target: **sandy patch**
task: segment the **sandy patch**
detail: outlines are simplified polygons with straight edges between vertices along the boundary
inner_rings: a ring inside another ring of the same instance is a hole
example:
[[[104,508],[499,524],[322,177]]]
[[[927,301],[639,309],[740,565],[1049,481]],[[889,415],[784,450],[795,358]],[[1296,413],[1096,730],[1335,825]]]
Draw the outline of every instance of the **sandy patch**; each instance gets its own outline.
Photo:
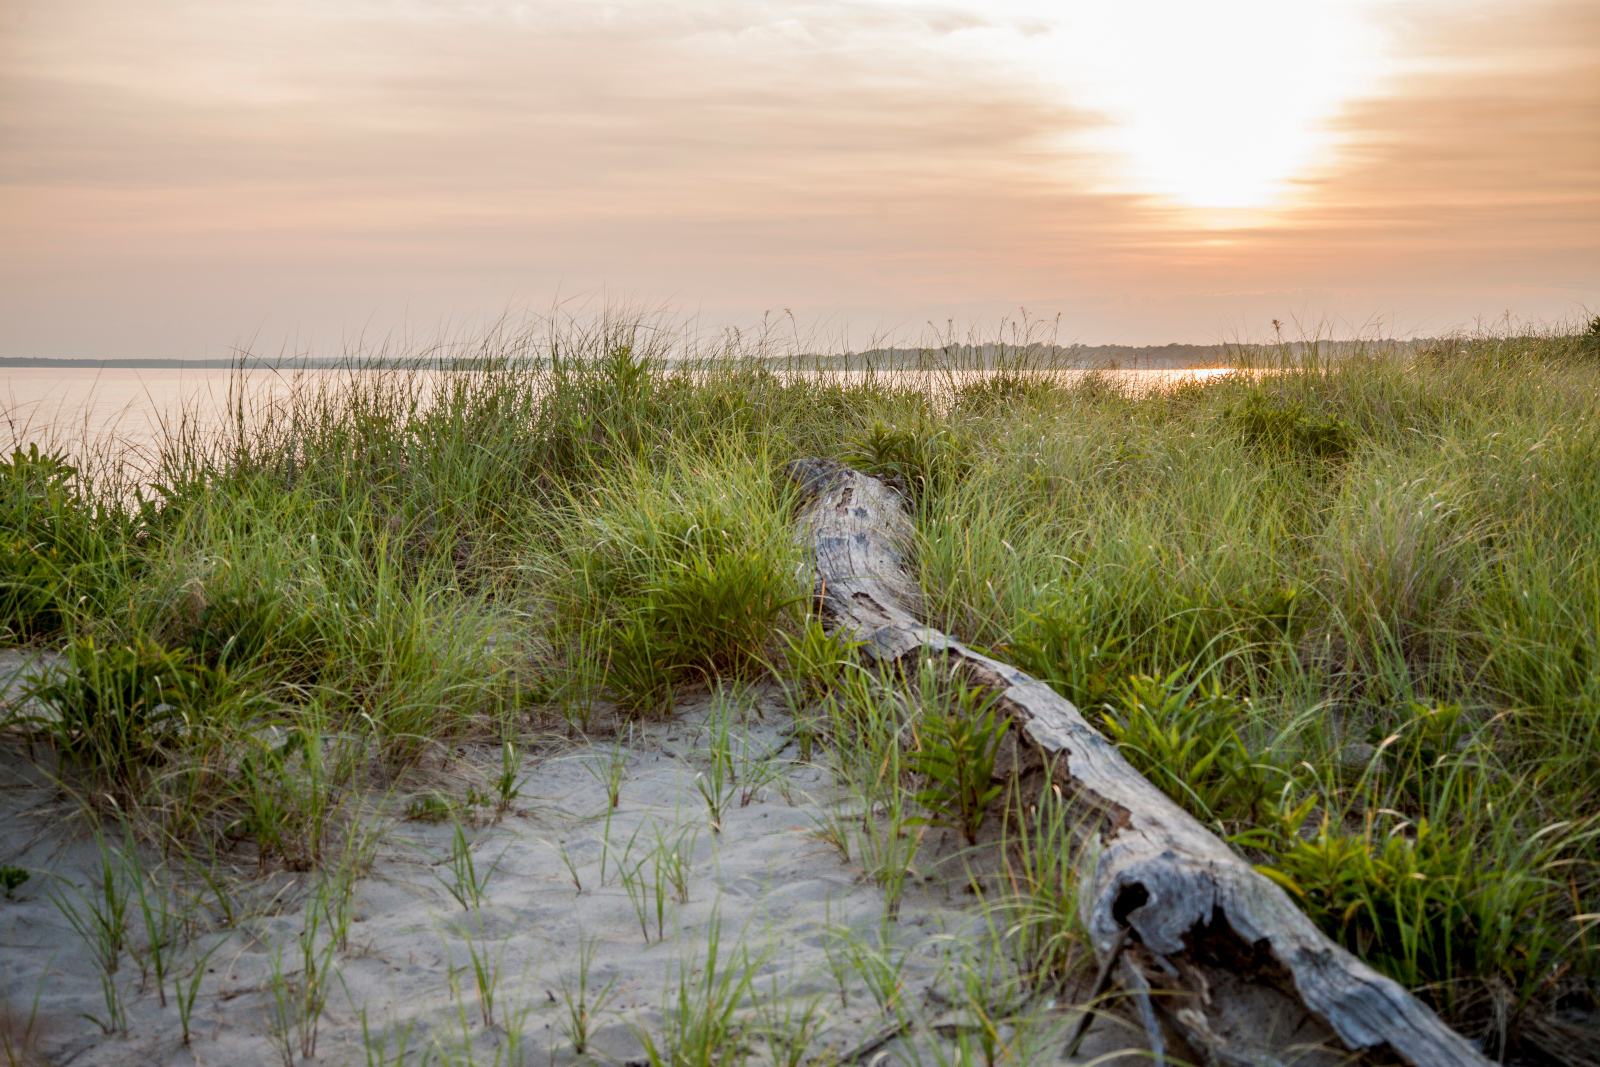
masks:
[[[1007,990],[1014,975],[991,918],[957,878],[909,877],[897,922],[887,922],[885,892],[817,831],[847,809],[825,765],[800,761],[776,700],[753,701],[731,726],[733,775],[720,788],[720,829],[711,818],[713,716],[731,713],[708,698],[682,709],[678,718],[595,744],[551,746],[528,756],[518,770],[518,795],[505,813],[432,822],[405,817],[430,811],[418,794],[371,797],[364,874],[343,884],[330,873],[257,872],[250,857],[211,870],[211,880],[144,850],[124,864],[119,842],[102,848],[51,784],[13,743],[0,747],[0,863],[30,875],[0,907],[0,999],[11,1019],[6,1039],[51,1063],[301,1063],[315,1024],[314,1063],[646,1063],[650,1043],[663,1055],[729,1001],[719,1063],[768,1062],[983,1063],[985,1040],[1007,1047],[1010,1063],[1056,1058],[1078,1016],[1048,1000],[1023,1001]],[[106,912],[103,869],[109,855],[125,906],[126,943],[109,978],[96,957],[95,915]],[[171,918],[164,1006],[155,988],[149,929],[132,888],[139,877]],[[1118,1019],[1097,1023],[1077,1058],[1084,1061],[1139,1041]],[[450,764],[461,780],[483,780],[498,770],[494,751],[457,750]],[[192,995],[187,1046],[178,1001]]]

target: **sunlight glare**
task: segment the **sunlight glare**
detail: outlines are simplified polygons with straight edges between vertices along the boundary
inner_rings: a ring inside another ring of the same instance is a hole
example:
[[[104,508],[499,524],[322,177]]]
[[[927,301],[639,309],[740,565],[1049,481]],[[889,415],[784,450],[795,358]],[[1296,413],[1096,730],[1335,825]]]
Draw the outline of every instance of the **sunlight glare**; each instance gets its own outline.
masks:
[[[1100,116],[1104,122],[1066,135],[1067,146],[1118,159],[1117,173],[1105,175],[1097,191],[1150,193],[1194,209],[1265,209],[1282,199],[1289,181],[1335,159],[1338,146],[1334,121],[1353,100],[1376,91],[1384,62],[1385,37],[1376,14],[1379,0],[1121,0],[1117,2],[1063,4],[1038,0],[991,0],[985,9],[1041,20],[1051,27],[1048,33],[1025,36],[1020,45],[1026,61],[1062,90],[1067,103]]]
[[[1286,181],[1327,160],[1333,148],[1330,123],[1349,100],[1371,89],[1379,63],[1382,41],[1362,5],[1348,2],[1234,0],[1208,4],[1145,2],[1084,6],[1066,19],[1060,33],[1068,42],[1069,84],[1081,85],[1088,104],[1106,112],[1114,121],[1093,139],[1125,158],[1131,180],[1142,189],[1201,209],[1267,207],[1282,194]]]

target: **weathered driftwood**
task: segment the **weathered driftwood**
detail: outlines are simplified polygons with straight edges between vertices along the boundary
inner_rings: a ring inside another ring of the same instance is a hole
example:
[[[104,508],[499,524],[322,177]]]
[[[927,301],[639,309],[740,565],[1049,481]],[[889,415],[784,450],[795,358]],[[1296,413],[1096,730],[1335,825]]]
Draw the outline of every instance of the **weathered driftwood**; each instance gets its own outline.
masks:
[[[805,497],[796,533],[814,557],[818,602],[826,620],[855,634],[867,657],[883,665],[931,654],[954,660],[969,679],[998,695],[999,705],[1012,720],[1010,756],[996,771],[1060,787],[1076,824],[1081,915],[1101,963],[1114,957],[1116,979],[1133,998],[1158,1055],[1191,1053],[1218,1064],[1410,1063],[1419,1067],[1455,1067],[1489,1062],[1399,984],[1379,974],[1327,939],[1284,893],[1134,770],[1114,747],[1090,727],[1074,705],[1044,684],[921,623],[914,614],[920,596],[903,560],[909,524],[899,496],[881,482],[829,460],[800,460],[788,468]]]

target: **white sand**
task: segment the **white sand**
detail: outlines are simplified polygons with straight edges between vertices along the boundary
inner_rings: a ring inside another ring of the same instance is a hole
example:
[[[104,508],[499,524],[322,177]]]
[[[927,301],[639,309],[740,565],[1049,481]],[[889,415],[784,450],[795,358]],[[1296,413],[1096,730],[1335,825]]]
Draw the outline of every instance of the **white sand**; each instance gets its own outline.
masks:
[[[332,946],[324,928],[311,938],[314,957],[325,959],[327,996],[312,1063],[395,1063],[403,1041],[407,1063],[627,1063],[642,1057],[641,1031],[664,1052],[681,976],[702,980],[712,926],[720,925],[722,974],[748,970],[756,997],[735,1009],[742,1044],[755,1062],[772,1062],[777,1052],[762,1035],[762,1018],[795,1035],[807,1010],[816,1024],[803,1063],[855,1052],[895,1022],[870,992],[861,961],[876,958],[899,970],[900,1013],[915,1023],[859,1063],[958,1063],[963,1041],[979,1063],[979,1025],[962,990],[997,990],[1010,971],[995,955],[983,913],[956,879],[911,879],[897,922],[885,922],[885,893],[815,832],[834,802],[826,769],[801,763],[780,732],[784,716],[773,699],[747,716],[746,754],[753,759],[777,750],[782,773],[742,806],[736,788],[717,834],[695,780],[708,769],[708,699],[699,700],[669,723],[637,728],[626,747],[619,805],[609,808],[604,769],[616,746],[557,745],[529,754],[520,771],[521,794],[503,817],[467,829],[472,859],[485,884],[481,903],[465,908],[449,892],[454,824],[406,821],[404,795],[375,798],[376,856],[351,893],[347,947]],[[44,1062],[80,1065],[149,1063],[266,1064],[285,1062],[273,981],[291,993],[303,983],[300,943],[318,874],[258,873],[249,854],[226,872],[237,911],[230,925],[204,886],[190,877],[173,907],[192,916],[194,929],[177,953],[180,980],[209,952],[194,1003],[191,1044],[184,1047],[170,977],[165,1008],[126,950],[112,979],[126,1015],[125,1030],[105,1033],[106,1001],[91,945],[69,923],[59,900],[82,905],[95,894],[102,854],[75,810],[10,742],[0,745],[0,864],[26,868],[32,875],[0,909],[0,995],[15,1048],[32,1018],[26,1044]],[[1056,1058],[1077,1013],[1036,1002],[997,1032],[1012,1048],[1009,1063]],[[574,1053],[565,996],[574,995],[584,943],[593,943],[590,993],[610,987],[584,1057]],[[687,860],[687,903],[666,886],[660,939],[655,910],[656,860],[678,841]],[[442,781],[483,781],[499,770],[495,751],[456,750],[435,768]],[[1084,1062],[1141,1040],[1117,1017],[1097,1022],[1077,1059]],[[484,1023],[473,954],[493,974],[493,1025]],[[648,941],[620,872],[633,867],[647,913]],[[136,905],[129,905],[129,943],[142,951],[147,939]],[[179,873],[141,852],[146,874]],[[369,1059],[362,1016],[373,1046],[387,1056]]]

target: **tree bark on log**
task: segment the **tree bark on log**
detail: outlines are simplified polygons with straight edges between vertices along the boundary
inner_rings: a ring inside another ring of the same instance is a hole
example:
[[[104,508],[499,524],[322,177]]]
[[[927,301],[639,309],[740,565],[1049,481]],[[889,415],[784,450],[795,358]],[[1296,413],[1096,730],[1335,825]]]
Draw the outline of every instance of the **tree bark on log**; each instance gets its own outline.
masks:
[[[905,561],[911,527],[899,495],[878,480],[831,460],[798,460],[786,469],[803,496],[796,537],[814,559],[816,597],[825,621],[861,640],[864,657],[884,666],[931,654],[955,662],[969,681],[993,693],[1011,722],[1009,756],[995,771],[1047,787],[1045,775],[1063,792],[1074,826],[1081,917],[1101,964],[1113,960],[1115,978],[1132,997],[1158,1056],[1185,1054],[1178,1041],[1208,1062],[1222,1065],[1396,1063],[1435,1067],[1487,1064],[1487,1060],[1415,997],[1325,937],[1283,892],[1143,777],[1062,696],[1028,674],[974,651],[915,617],[920,595]]]

